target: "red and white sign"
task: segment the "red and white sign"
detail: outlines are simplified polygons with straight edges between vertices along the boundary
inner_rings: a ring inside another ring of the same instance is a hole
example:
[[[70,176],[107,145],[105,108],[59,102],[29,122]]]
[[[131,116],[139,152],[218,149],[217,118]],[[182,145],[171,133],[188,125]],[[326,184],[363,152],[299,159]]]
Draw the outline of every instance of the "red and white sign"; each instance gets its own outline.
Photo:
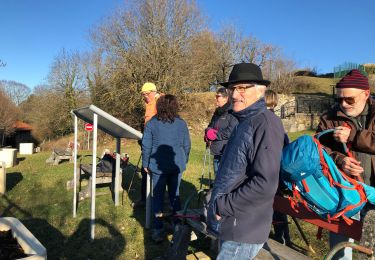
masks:
[[[88,123],[86,123],[85,126],[85,130],[88,131],[92,131],[93,129],[93,125]]]

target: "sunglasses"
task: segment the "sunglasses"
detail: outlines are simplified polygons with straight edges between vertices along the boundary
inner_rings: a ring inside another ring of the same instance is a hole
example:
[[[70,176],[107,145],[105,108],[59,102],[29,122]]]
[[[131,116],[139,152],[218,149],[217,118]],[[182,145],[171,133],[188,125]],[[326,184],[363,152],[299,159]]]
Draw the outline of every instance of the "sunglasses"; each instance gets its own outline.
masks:
[[[363,91],[358,94],[359,95],[348,97],[337,97],[336,96],[335,101],[340,104],[344,101],[349,105],[352,105],[356,103],[357,102],[356,98],[365,91]]]

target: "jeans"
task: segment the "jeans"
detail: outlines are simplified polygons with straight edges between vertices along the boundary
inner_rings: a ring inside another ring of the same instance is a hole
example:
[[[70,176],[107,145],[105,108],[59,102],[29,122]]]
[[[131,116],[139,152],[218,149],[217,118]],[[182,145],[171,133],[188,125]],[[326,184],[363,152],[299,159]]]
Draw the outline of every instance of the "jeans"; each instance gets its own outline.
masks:
[[[218,172],[220,162],[221,158],[221,156],[215,155],[213,161],[214,175],[216,176]]]
[[[219,254],[217,257],[217,260],[234,260],[253,259],[258,253],[263,246],[263,244],[253,244],[241,243],[233,241],[223,241]]]
[[[154,216],[154,222],[153,229],[159,229],[163,228],[163,223],[161,217],[157,217],[156,215],[163,212],[164,200],[164,195],[166,187],[168,187],[168,191],[170,203],[173,209],[173,214],[177,211],[181,210],[181,206],[179,194],[179,188],[181,180],[182,173],[177,173],[173,174],[160,174],[162,175],[154,174],[152,175],[153,195],[152,200],[152,204]]]

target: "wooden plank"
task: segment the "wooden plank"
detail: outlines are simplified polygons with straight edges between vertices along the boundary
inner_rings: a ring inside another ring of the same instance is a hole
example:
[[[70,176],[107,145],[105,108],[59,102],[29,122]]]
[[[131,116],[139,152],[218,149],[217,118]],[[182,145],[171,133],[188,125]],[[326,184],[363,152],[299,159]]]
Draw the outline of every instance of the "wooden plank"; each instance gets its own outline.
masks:
[[[186,256],[186,260],[210,260],[212,259],[203,252],[200,251],[192,254],[190,254]]]
[[[281,196],[276,195],[273,206],[275,210],[288,215],[293,216],[307,222],[330,231],[344,235],[352,238],[356,240],[360,240],[362,233],[362,221],[353,220],[353,224],[349,225],[343,220],[331,222],[331,223],[321,218],[315,212],[307,210],[303,205],[299,204],[296,208],[298,211],[293,210],[288,199]]]
[[[301,253],[300,253],[289,247],[281,244],[274,240],[270,239],[269,239],[263,247],[255,258],[256,259],[261,260],[276,259],[287,260],[291,259],[300,260],[310,260],[313,259],[309,257]]]

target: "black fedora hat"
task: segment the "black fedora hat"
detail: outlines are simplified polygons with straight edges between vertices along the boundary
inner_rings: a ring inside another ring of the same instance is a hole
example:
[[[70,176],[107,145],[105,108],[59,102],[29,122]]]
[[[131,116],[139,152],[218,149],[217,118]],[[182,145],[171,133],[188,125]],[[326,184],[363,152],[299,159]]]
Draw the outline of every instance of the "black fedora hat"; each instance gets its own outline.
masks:
[[[252,82],[268,86],[271,82],[263,79],[262,72],[259,66],[255,64],[251,63],[240,63],[234,65],[232,70],[229,76],[228,82],[224,82],[220,83],[219,84],[225,87],[228,87],[230,83],[231,84],[242,82]]]

